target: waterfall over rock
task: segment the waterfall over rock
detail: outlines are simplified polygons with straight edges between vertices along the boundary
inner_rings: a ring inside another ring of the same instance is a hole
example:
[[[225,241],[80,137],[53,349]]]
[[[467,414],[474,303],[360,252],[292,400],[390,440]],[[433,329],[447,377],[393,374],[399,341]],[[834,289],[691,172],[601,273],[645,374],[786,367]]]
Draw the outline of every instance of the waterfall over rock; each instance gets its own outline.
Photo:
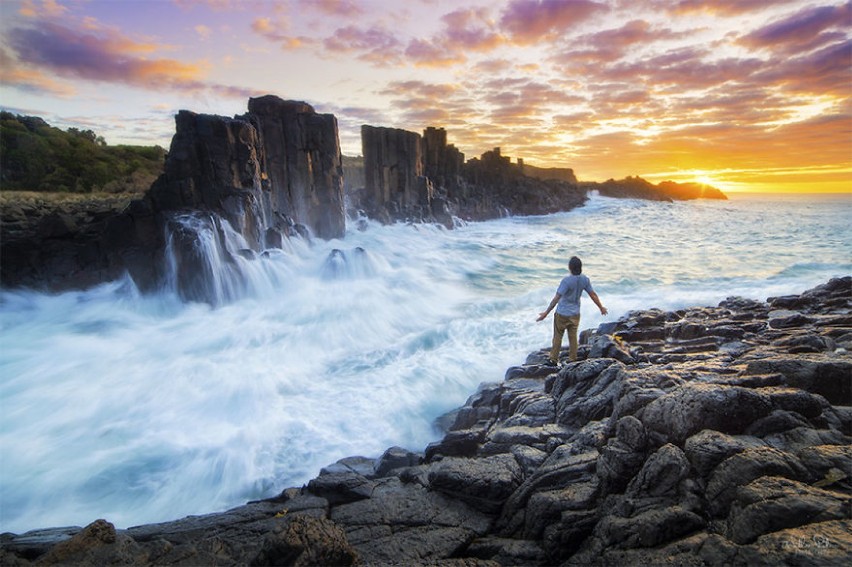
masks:
[[[329,114],[317,114],[309,104],[268,96],[250,99],[248,114],[232,118],[181,111],[176,115],[176,129],[165,164],[164,172],[141,200],[133,202],[126,212],[112,220],[106,230],[105,246],[112,266],[124,267],[143,290],[172,284],[181,297],[215,303],[233,298],[247,278],[240,264],[269,248],[281,248],[287,239],[314,236],[325,239],[342,238],[345,228],[341,156],[336,118]],[[236,235],[245,242],[237,247],[233,243]],[[203,215],[186,216],[192,212]]]

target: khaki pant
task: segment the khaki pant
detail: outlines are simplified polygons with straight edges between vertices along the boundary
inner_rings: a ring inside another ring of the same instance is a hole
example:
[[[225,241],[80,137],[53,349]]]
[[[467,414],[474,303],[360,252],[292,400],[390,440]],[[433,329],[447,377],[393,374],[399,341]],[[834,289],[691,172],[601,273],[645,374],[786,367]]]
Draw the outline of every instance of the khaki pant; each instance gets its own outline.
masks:
[[[559,362],[559,356],[561,348],[563,334],[567,329],[569,341],[569,357],[570,361],[576,361],[577,357],[578,343],[578,331],[580,315],[572,316],[564,316],[554,312],[553,325],[553,331],[552,348],[550,354],[550,359],[555,362]]]

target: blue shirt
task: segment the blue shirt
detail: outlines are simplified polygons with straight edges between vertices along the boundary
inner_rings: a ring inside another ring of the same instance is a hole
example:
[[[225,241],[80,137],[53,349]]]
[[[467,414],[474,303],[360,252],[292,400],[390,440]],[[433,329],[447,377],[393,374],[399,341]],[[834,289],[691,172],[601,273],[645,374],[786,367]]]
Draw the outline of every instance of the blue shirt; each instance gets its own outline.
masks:
[[[561,296],[556,308],[556,312],[563,316],[575,316],[580,314],[580,298],[584,290],[590,294],[594,292],[589,278],[584,274],[576,275],[571,274],[562,279],[556,292]]]

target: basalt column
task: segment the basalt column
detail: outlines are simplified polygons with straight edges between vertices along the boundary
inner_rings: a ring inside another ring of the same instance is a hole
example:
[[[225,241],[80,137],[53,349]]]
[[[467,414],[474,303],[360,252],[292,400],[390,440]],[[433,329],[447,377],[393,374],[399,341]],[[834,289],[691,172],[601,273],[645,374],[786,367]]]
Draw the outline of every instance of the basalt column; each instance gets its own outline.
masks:
[[[337,121],[332,114],[317,114],[311,106],[303,102],[285,101],[273,95],[249,99],[247,118],[257,127],[264,151],[264,172],[268,178],[269,192],[266,196],[273,215],[287,217],[310,228],[316,236],[326,239],[343,237],[345,230],[342,167]]]
[[[365,176],[366,207],[372,216],[397,218],[414,217],[422,217],[424,213],[428,214],[433,192],[431,183],[424,177],[422,157],[422,143],[420,134],[403,130],[363,125],[361,129]]]
[[[443,188],[449,197],[454,197],[454,191],[459,185],[459,179],[464,162],[464,155],[453,144],[447,144],[447,134],[444,128],[427,127],[423,133],[423,161],[424,173],[433,183],[436,188]]]

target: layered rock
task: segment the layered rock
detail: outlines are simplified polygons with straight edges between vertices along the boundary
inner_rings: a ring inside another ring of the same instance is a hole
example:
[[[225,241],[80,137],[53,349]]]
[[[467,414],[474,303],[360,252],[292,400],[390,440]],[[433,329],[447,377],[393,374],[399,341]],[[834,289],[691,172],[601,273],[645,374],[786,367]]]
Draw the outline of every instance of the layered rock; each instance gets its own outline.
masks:
[[[597,565],[672,564],[703,565],[845,565],[852,552],[852,355],[852,277],[843,277],[799,295],[756,301],[731,297],[716,307],[666,312],[654,309],[634,312],[585,334],[579,361],[546,367],[547,347],[530,354],[524,364],[508,369],[502,382],[483,384],[465,405],[440,421],[451,423],[443,438],[419,453],[393,447],[377,458],[349,457],[329,466],[305,486],[223,513],[117,531],[101,519],[86,528],[67,528],[1,536],[4,565],[113,563],[140,564],[310,564]]]
[[[345,218],[342,185],[342,166],[337,121],[333,114],[317,114],[309,104],[298,102],[286,102],[273,95],[249,99],[247,119],[256,127],[264,152],[264,170],[269,182],[269,202],[272,215],[283,215],[305,225],[319,238],[329,239],[342,237],[345,231]],[[272,225],[272,218],[267,218],[268,224]]]
[[[435,186],[443,188],[447,191],[449,198],[455,198],[454,192],[460,185],[462,172],[465,162],[465,156],[452,144],[447,143],[447,131],[443,128],[428,127],[423,131],[422,150],[424,174],[432,181]]]
[[[365,190],[360,205],[371,216],[385,221],[401,218],[411,218],[420,219],[431,216],[431,207],[434,190],[432,184],[423,174],[422,140],[419,134],[399,129],[375,127],[364,125],[361,130],[364,164]]]
[[[352,208],[361,210],[368,216],[386,222],[400,221],[437,222],[452,228],[455,219],[484,220],[515,214],[521,215],[544,214],[573,209],[586,201],[585,191],[557,176],[545,176],[541,179],[525,175],[523,164],[512,164],[509,158],[501,155],[499,147],[465,163],[463,153],[447,142],[447,132],[442,128],[427,128],[422,134],[396,129],[366,126],[362,126],[362,146],[364,158],[364,188],[354,188],[349,195]]]
[[[456,205],[458,216],[477,220],[502,216],[509,214],[524,215],[538,215],[570,210],[584,204],[587,198],[586,192],[575,184],[554,178],[540,179],[526,175],[523,161],[513,164],[508,156],[503,156],[499,147],[468,161],[463,170],[463,186],[458,197]]]
[[[53,289],[81,286],[116,278],[126,269],[142,289],[157,288],[176,267],[167,265],[166,256],[177,262],[177,284],[186,299],[210,300],[181,274],[203,273],[205,260],[199,246],[197,228],[219,240],[220,262],[234,266],[237,250],[225,245],[224,236],[232,230],[241,239],[239,248],[255,252],[282,245],[283,240],[291,236],[312,234],[323,239],[341,238],[345,231],[341,157],[335,116],[316,113],[309,104],[267,96],[249,100],[249,113],[232,118],[181,111],[176,115],[176,128],[162,173],[143,197],[134,201],[121,213],[111,212],[86,231],[76,230],[67,218],[60,216],[50,234],[49,258],[43,252],[20,253],[4,244],[3,284],[7,286],[49,284]]]

